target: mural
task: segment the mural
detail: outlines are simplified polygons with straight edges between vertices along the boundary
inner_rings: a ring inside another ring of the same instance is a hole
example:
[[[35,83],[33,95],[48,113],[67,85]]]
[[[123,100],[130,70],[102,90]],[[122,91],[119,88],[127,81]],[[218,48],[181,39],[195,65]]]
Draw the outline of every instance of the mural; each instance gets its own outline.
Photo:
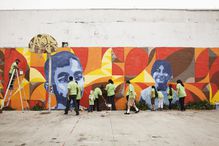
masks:
[[[171,47],[155,48],[131,48],[121,47],[109,48],[105,47],[99,48],[91,47],[93,48],[81,48],[73,47],[71,48],[59,48],[56,52],[52,54],[52,90],[53,92],[51,105],[53,109],[61,109],[65,108],[66,102],[67,84],[69,76],[73,76],[78,82],[83,89],[83,96],[81,100],[81,105],[88,108],[88,98],[90,90],[98,86],[107,84],[108,79],[112,79],[116,86],[116,96],[115,101],[117,109],[125,109],[126,100],[125,95],[126,88],[125,81],[129,79],[135,88],[137,95],[137,101],[143,101],[149,104],[148,93],[151,89],[152,84],[161,89],[165,96],[164,103],[168,104],[166,90],[167,84],[171,83],[175,89],[176,79],[181,79],[184,83],[186,89],[187,95],[185,102],[195,102],[203,100],[208,100],[213,104],[219,101],[219,48],[175,48]],[[8,73],[11,65],[15,59],[21,60],[19,66],[23,73],[20,77],[21,83],[21,87],[24,102],[24,107],[30,106],[31,109],[36,105],[41,105],[48,109],[48,98],[47,94],[48,88],[48,63],[46,55],[33,53],[29,52],[28,48],[0,48],[0,98],[2,98],[6,90],[8,82]],[[16,79],[10,103],[10,107],[14,109],[20,110],[21,106],[19,96],[19,89]],[[174,103],[177,99],[175,96]]]
[[[66,51],[62,51],[64,52],[60,52],[52,56],[52,78],[51,80],[53,89],[52,89],[54,94],[56,95],[57,104],[56,108],[60,109],[64,109],[65,108],[66,100],[66,96],[68,91],[67,86],[69,81],[69,77],[71,76],[73,77],[75,81],[77,81],[82,90],[82,94],[83,92],[84,82],[83,71],[82,66],[78,57],[71,53]],[[44,71],[46,76],[46,80],[45,87],[47,90],[48,83],[49,65],[49,61],[47,60],[44,67]]]
[[[3,79],[4,75],[4,55],[2,51],[0,51],[0,99],[4,98],[3,97],[3,91],[4,77]]]
[[[169,81],[171,81],[172,77],[172,69],[170,63],[164,60],[156,60],[153,65],[151,71],[151,75],[153,78],[155,82],[155,85],[156,89],[160,89],[160,90],[163,94],[165,98],[164,99],[164,104],[168,105],[169,103],[167,96],[167,86]],[[144,102],[150,106],[151,106],[151,87],[152,86],[148,87],[143,90],[142,89],[140,100]],[[172,103],[175,103],[177,99],[176,92],[173,97],[173,99]],[[156,97],[155,102],[155,107],[157,110],[158,104],[158,100]]]

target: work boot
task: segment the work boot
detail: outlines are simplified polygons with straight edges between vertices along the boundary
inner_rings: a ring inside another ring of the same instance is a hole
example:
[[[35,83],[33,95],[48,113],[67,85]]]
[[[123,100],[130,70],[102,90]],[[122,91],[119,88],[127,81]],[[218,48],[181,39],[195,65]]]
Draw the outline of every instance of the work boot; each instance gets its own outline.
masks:
[[[134,112],[137,113],[141,110],[137,110],[137,111]]]

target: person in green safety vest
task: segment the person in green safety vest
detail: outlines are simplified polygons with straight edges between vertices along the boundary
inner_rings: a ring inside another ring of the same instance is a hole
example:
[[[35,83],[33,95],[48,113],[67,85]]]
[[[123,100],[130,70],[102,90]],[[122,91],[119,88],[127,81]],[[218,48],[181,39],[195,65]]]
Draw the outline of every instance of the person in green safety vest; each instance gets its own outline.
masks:
[[[184,102],[186,96],[186,92],[184,86],[184,85],[181,80],[177,80],[177,86],[176,86],[178,98],[179,98],[180,109],[181,111],[185,111]]]
[[[69,79],[70,82],[68,84],[68,89],[67,98],[67,102],[65,112],[64,114],[68,114],[69,109],[71,100],[73,100],[73,102],[75,106],[76,115],[79,115],[78,106],[76,100],[77,95],[78,91],[78,86],[76,82],[74,81],[72,76],[70,76]]]
[[[76,99],[77,104],[79,112],[80,110],[80,101],[82,97],[82,90],[80,86],[78,85],[78,81],[75,81],[78,86],[77,88],[78,88],[77,92],[78,91]]]
[[[116,110],[114,98],[115,98],[115,87],[114,83],[110,78],[108,81],[108,85],[107,83],[105,90],[107,91],[108,102],[112,105],[112,110]]]
[[[18,66],[20,62],[19,58],[18,60],[17,58],[12,64],[9,71],[9,83],[11,78],[12,78],[9,88],[9,90],[13,90],[13,84],[16,77],[16,72],[14,72],[14,75],[13,72],[14,71],[18,71],[19,67]],[[12,75],[12,73],[13,74],[13,78]]]
[[[172,102],[174,93],[174,89],[173,89],[171,84],[170,83],[167,89],[167,94],[169,102],[169,110],[173,109],[172,108]]]
[[[103,94],[102,96],[102,92],[103,86],[99,86],[101,87],[96,87],[94,90],[94,98],[95,96],[94,104],[94,110],[100,111],[99,107],[99,103],[100,99],[98,98],[102,97],[104,100]]]
[[[94,102],[95,98],[94,95],[94,91],[92,90],[90,91],[89,100],[89,107],[88,112],[93,112],[94,108]]]
[[[155,100],[158,96],[157,90],[156,90],[155,86],[152,86],[151,89],[151,110],[154,111],[155,109]]]
[[[134,112],[137,113],[139,112],[139,109],[136,107],[135,102],[136,92],[135,94],[134,86],[130,83],[129,79],[128,81],[125,82],[128,84],[128,90],[126,95],[128,96],[128,106],[127,110],[125,114],[130,114],[130,108],[133,107],[134,107],[136,111]]]

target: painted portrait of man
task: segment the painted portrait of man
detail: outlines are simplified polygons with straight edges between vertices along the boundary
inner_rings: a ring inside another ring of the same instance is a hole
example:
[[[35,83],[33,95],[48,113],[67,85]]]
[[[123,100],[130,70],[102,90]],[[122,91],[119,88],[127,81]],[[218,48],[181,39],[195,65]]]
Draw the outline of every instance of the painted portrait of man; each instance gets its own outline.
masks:
[[[164,96],[164,104],[168,105],[169,103],[167,96],[167,92],[166,92],[168,84],[167,86],[167,84],[172,78],[172,70],[171,66],[169,62],[164,60],[156,60],[152,67],[151,74],[155,82],[155,85],[154,85],[156,89],[160,89]],[[141,95],[140,100],[144,102],[151,107],[151,87],[148,87],[141,91]],[[156,108],[158,103],[157,98],[155,101],[155,108]],[[176,100],[174,97],[173,104]]]
[[[155,81],[155,87],[161,89],[161,91],[166,91],[168,80],[169,82],[172,77],[172,71],[170,63],[164,60],[157,60],[153,65],[151,72],[151,74],[153,78]]]
[[[79,86],[81,87],[83,93],[84,88],[84,84],[83,69],[79,59],[77,59],[79,58],[70,52],[64,51],[62,52],[56,53],[56,54],[52,56],[52,75],[51,79],[52,85],[52,89],[54,93],[56,96],[57,104],[56,109],[64,109],[66,105],[66,96],[68,91],[67,86],[69,77],[72,76],[73,78],[73,80],[77,81]],[[49,76],[48,78],[49,72],[49,61],[47,60],[44,67],[46,78],[45,88],[47,89],[48,88],[48,84]]]

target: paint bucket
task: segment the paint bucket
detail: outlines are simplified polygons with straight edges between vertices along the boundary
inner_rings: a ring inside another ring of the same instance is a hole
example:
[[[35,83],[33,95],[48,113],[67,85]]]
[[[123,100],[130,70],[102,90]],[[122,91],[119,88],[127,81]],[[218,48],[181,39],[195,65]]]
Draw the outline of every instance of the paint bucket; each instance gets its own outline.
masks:
[[[219,102],[217,103],[215,103],[216,110],[219,110]]]
[[[20,69],[19,71],[19,75],[23,75],[23,70]]]
[[[108,108],[111,108],[112,106],[112,104],[106,104]]]
[[[112,108],[112,104],[106,104],[106,105],[109,109],[111,112]]]

